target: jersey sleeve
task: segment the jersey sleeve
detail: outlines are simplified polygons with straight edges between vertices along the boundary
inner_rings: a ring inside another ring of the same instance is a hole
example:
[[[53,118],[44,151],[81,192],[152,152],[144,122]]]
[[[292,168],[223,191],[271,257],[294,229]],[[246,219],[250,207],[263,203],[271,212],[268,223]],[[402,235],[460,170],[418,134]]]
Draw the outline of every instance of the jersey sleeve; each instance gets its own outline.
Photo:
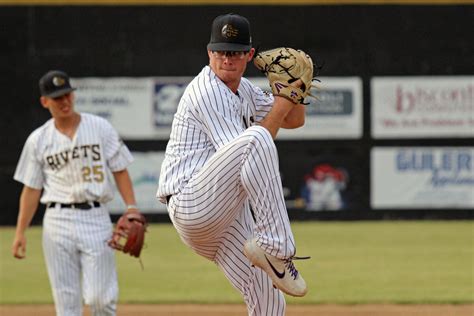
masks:
[[[193,86],[191,92],[195,97],[190,99],[192,103],[191,110],[193,116],[203,127],[203,129],[217,150],[231,141],[241,134],[244,130],[240,123],[241,119],[234,104],[230,96],[217,86],[216,82],[209,82],[203,81]]]
[[[14,176],[14,180],[20,182],[29,187],[39,190],[43,188],[44,180],[43,167],[43,163],[40,156],[37,151],[37,144],[36,140],[38,137],[37,133],[32,133],[28,138],[24,146],[18,163],[16,169]]]
[[[253,85],[252,84],[253,93],[253,97],[254,103],[256,107],[255,122],[257,123],[262,121],[270,111],[272,108],[274,100],[274,98],[272,94],[266,91],[263,91],[260,87]]]
[[[112,172],[120,171],[126,169],[131,162],[133,162],[133,158],[128,148],[124,143],[115,129],[110,123],[104,120],[105,122],[105,130],[103,142],[104,146],[104,150],[105,158],[109,167]]]

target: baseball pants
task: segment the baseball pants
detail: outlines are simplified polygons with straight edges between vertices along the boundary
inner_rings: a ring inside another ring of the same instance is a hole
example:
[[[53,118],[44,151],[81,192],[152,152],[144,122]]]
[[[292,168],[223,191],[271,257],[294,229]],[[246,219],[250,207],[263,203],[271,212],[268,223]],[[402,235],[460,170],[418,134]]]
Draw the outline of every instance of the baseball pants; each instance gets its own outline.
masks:
[[[224,273],[233,286],[241,292],[247,305],[249,315],[285,315],[285,300],[282,292],[273,288],[271,279],[261,269],[253,267],[243,253],[243,243],[256,235],[258,244],[268,253],[281,259],[293,256],[295,252],[295,246],[284,199],[278,163],[278,153],[270,133],[262,126],[253,126],[231,142],[218,150],[198,173],[192,177],[180,193],[172,196],[168,204],[170,217],[182,240],[197,253],[215,262]]]
[[[83,301],[89,305],[93,316],[110,316],[115,315],[118,296],[118,285],[115,264],[115,256],[113,250],[106,244],[112,233],[112,224],[107,210],[103,207],[93,208],[89,210],[81,210],[56,207],[48,208],[43,219],[43,248],[49,277],[53,294],[57,316],[83,316]]]

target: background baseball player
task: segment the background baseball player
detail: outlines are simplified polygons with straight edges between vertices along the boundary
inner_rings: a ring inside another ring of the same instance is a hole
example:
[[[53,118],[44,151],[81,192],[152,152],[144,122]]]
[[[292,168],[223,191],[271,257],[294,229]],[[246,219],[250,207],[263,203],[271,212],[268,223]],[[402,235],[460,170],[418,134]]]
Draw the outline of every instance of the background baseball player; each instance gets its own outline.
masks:
[[[36,211],[40,201],[48,206],[43,221],[43,248],[57,315],[82,315],[82,301],[91,306],[92,315],[115,315],[118,292],[118,286],[113,249],[107,245],[107,241],[112,235],[112,226],[109,214],[104,204],[112,199],[111,172],[129,212],[138,212],[131,182],[126,167],[132,162],[132,156],[112,126],[104,119],[88,114],[76,112],[74,108],[74,94],[67,74],[61,71],[49,71],[39,81],[42,106],[50,111],[53,118],[30,134],[24,146],[15,174],[14,179],[24,184],[20,199],[19,213],[15,236],[12,247],[13,256],[20,259],[25,257],[26,245],[25,231]]]
[[[182,240],[198,254],[215,262],[233,285],[242,295],[247,305],[249,315],[283,315],[285,311],[285,298],[281,291],[296,296],[304,296],[307,290],[305,282],[293,265],[292,259],[295,253],[295,244],[286,209],[279,172],[277,151],[273,140],[280,127],[295,128],[304,125],[305,110],[303,105],[294,103],[282,97],[267,94],[242,77],[248,62],[252,60],[255,50],[251,43],[250,26],[247,19],[234,13],[218,16],[213,22],[210,42],[207,47],[209,62],[187,87],[178,107],[162,167],[157,195],[163,203],[167,202],[170,217]]]

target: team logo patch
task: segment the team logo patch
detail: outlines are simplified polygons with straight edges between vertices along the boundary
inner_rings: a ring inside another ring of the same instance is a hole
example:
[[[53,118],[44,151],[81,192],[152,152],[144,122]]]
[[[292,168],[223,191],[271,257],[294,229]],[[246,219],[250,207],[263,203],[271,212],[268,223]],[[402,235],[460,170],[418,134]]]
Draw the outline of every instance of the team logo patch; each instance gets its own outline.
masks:
[[[221,31],[222,35],[227,38],[235,37],[238,35],[239,31],[231,25],[229,24],[225,24],[227,25],[224,25]]]
[[[55,76],[54,78],[53,76],[52,82],[55,86],[60,87],[58,86],[63,86],[65,83],[65,79],[61,77]]]

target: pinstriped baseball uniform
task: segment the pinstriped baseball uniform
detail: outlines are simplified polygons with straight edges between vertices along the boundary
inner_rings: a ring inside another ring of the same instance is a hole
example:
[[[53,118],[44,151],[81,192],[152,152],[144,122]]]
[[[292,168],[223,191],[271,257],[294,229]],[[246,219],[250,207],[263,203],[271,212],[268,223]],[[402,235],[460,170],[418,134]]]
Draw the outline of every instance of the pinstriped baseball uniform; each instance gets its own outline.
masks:
[[[44,204],[55,203],[54,207],[48,206],[43,221],[43,249],[56,307],[57,315],[82,315],[82,297],[86,304],[90,305],[93,315],[115,315],[118,290],[114,253],[106,242],[112,234],[112,225],[108,211],[103,204],[111,200],[113,196],[111,173],[125,169],[133,160],[128,148],[123,144],[114,128],[105,119],[89,114],[83,113],[74,137],[71,139],[57,130],[53,118],[34,131],[28,138],[23,149],[15,174],[14,179],[33,189],[43,189],[41,200]],[[88,201],[101,202],[100,206],[85,210],[62,207],[58,203],[66,204],[87,202]]]
[[[243,78],[235,95],[216,75],[207,65],[186,89],[175,114],[165,159],[162,166],[157,195],[163,203],[169,198],[168,207],[169,215],[182,240],[197,253],[215,262],[233,285],[243,295],[250,315],[283,315],[285,310],[285,299],[281,292],[273,288],[271,279],[261,269],[253,267],[242,251],[244,242],[254,236],[258,236],[258,242],[265,251],[280,258],[286,258],[295,254],[295,247],[283,195],[278,163],[278,155],[271,134],[258,124],[271,109],[273,98]]]

